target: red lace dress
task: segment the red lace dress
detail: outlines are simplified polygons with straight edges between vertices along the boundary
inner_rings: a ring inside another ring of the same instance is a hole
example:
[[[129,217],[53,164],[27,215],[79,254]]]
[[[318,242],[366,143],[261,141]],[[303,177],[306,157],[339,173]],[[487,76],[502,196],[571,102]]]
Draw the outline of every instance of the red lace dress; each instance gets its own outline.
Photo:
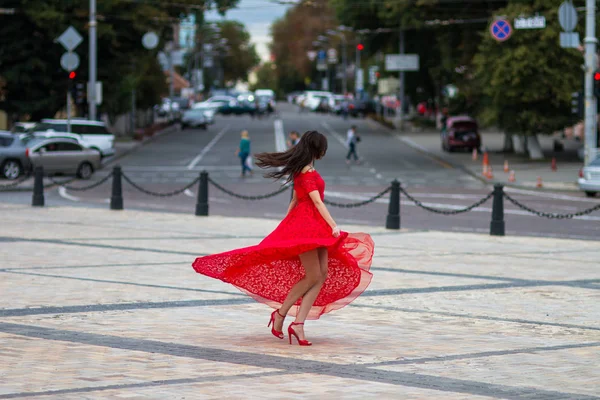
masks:
[[[297,174],[294,180],[294,188],[296,192],[297,204],[282,221],[276,229],[257,245],[227,252],[198,258],[193,263],[194,270],[199,273],[231,284],[255,299],[274,308],[279,308],[293,285],[303,277],[305,272],[298,255],[313,249],[324,247],[328,249],[328,274],[325,282],[308,315],[308,319],[317,319],[323,314],[343,307],[351,302],[365,290],[371,281],[372,275],[369,271],[375,245],[368,234],[342,232],[338,238],[333,237],[331,228],[318,211],[309,196],[310,191],[318,190],[322,200],[324,196],[325,182],[315,170],[310,172]],[[297,313],[301,299],[288,312],[294,317]]]

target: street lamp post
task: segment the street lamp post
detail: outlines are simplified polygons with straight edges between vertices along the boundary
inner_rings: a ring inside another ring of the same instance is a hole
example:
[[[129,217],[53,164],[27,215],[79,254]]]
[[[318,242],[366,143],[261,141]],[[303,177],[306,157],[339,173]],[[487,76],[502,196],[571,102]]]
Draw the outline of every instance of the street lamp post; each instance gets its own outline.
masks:
[[[342,85],[342,89],[344,96],[347,92],[347,41],[345,36],[343,32],[340,32],[336,30],[328,30],[327,33],[331,35],[334,35],[340,38],[342,43],[342,62],[343,66]],[[342,27],[338,28],[339,29]]]
[[[96,106],[96,91],[97,69],[97,37],[96,4],[96,0],[90,0],[89,5],[90,10],[89,13],[89,77],[88,100],[88,110],[89,114],[88,118],[91,120],[96,120],[97,109]]]

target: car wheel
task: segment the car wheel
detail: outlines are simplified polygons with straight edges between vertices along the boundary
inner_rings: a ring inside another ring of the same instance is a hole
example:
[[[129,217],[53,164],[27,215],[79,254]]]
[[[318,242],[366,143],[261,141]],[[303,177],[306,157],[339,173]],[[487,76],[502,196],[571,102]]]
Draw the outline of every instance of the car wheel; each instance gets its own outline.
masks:
[[[94,172],[93,168],[91,164],[87,162],[83,162],[79,167],[77,171],[77,176],[82,179],[86,179],[84,180],[90,179]]]
[[[9,180],[14,180],[20,177],[23,172],[23,168],[18,160],[6,160],[2,166],[2,176]]]
[[[595,196],[597,192],[593,191],[586,191],[585,193],[587,197],[593,197]]]

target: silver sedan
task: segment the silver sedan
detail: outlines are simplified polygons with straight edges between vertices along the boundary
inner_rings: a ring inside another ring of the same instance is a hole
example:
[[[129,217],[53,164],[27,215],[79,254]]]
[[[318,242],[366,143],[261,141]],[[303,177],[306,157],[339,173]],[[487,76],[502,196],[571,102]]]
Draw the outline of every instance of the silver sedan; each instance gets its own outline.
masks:
[[[30,143],[27,152],[31,163],[33,167],[42,166],[46,175],[75,175],[82,179],[89,179],[97,169],[101,168],[101,157],[98,151],[90,149],[84,147],[75,140],[64,138],[57,138],[55,139],[44,139]]]
[[[588,197],[592,197],[596,195],[597,192],[600,192],[600,156],[599,156],[589,164],[580,170],[578,182],[580,189],[585,192]]]

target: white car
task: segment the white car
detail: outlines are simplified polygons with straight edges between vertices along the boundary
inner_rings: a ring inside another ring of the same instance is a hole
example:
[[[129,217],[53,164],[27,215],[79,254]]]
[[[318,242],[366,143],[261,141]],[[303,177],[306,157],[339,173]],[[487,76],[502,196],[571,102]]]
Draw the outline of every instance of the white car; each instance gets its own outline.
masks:
[[[33,135],[47,137],[65,137],[65,135],[76,138],[84,146],[99,152],[102,157],[110,156],[115,154],[114,143],[114,135],[108,131],[104,122],[79,119],[71,119],[70,123],[71,127],[70,132],[68,132],[67,125],[67,120],[61,119],[43,119],[34,129]]]
[[[578,183],[581,190],[585,192],[588,197],[592,197],[596,195],[596,193],[600,192],[600,156],[598,156],[589,164],[580,170],[579,175]]]
[[[305,107],[312,111],[329,111],[326,109],[324,109],[329,107],[330,100],[333,98],[333,94],[329,92],[321,91],[306,91]]]

